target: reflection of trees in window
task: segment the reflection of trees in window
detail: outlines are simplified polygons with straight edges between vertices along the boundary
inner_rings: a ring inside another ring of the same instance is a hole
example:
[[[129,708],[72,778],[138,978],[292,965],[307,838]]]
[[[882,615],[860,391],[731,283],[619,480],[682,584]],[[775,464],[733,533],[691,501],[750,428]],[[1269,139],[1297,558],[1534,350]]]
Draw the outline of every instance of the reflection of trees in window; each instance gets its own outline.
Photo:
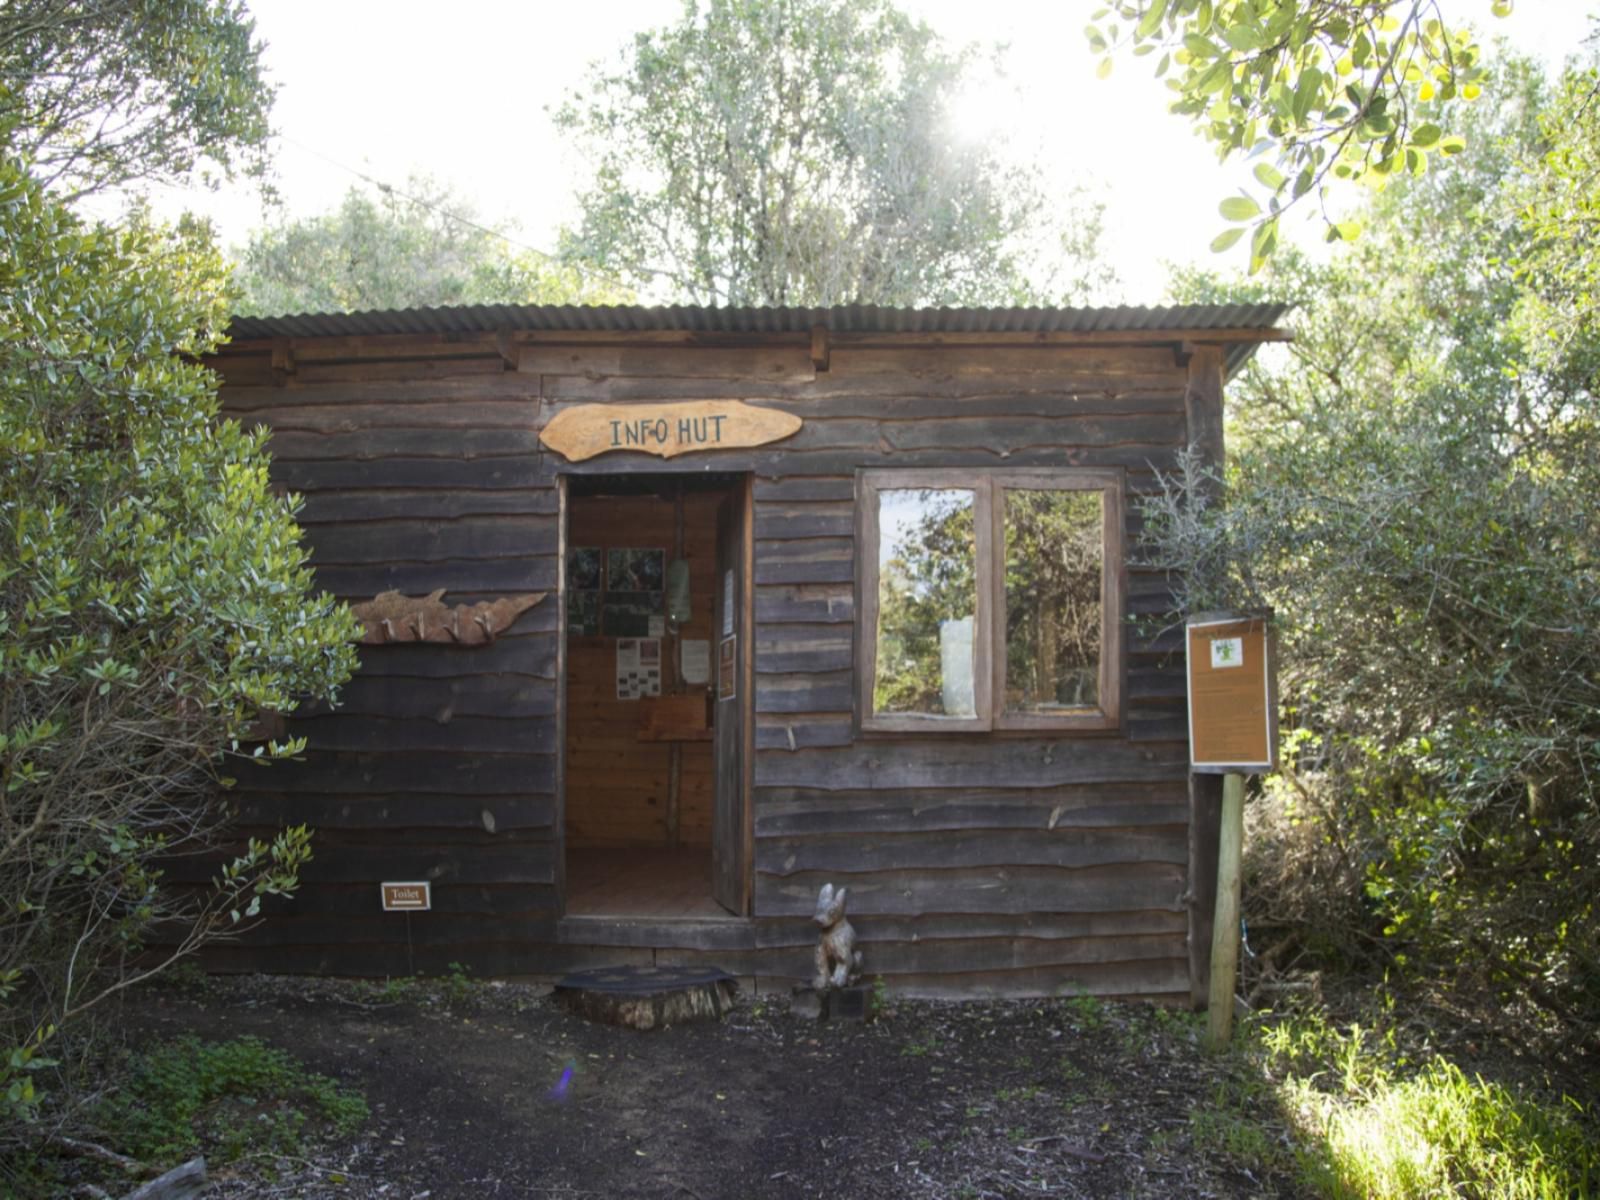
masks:
[[[857,691],[863,728],[883,731],[1023,729],[1114,730],[1120,723],[1122,474],[1098,468],[969,470],[871,470],[862,474],[861,607],[858,634],[863,660]]]
[[[972,619],[976,609],[976,551],[973,492],[964,490],[886,489],[878,493],[880,526],[877,650],[873,698],[876,712],[969,716],[974,714],[972,642]]]
[[[1101,644],[1103,552],[1102,496],[1098,491],[1004,489],[1006,667],[1004,709],[1011,712],[1093,707],[1098,704]]]

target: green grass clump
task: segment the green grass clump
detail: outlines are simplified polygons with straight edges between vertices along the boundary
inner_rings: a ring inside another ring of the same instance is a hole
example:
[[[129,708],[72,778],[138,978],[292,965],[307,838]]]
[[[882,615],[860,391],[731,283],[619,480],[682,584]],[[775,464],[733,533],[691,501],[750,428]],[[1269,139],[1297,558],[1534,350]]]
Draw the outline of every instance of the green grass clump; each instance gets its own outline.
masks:
[[[1415,1076],[1399,1081],[1385,1080],[1346,1102],[1324,1100],[1309,1106],[1322,1117],[1322,1139],[1304,1164],[1307,1181],[1332,1200],[1408,1200],[1445,1195],[1485,1200],[1581,1200],[1600,1195],[1600,1143],[1565,1111],[1515,1094],[1501,1085],[1466,1076],[1457,1065],[1437,1057]]]
[[[1600,1139],[1578,1103],[1566,1098],[1558,1105],[1466,1073],[1454,1063],[1434,1053],[1413,1064],[1400,1051],[1393,1032],[1353,1025],[1342,1030],[1315,1011],[1276,1021],[1255,1031],[1252,1049],[1296,1130],[1300,1176],[1305,1186],[1328,1200],[1432,1200],[1443,1195],[1471,1200],[1588,1200],[1600,1196]]]
[[[299,1153],[308,1128],[322,1128],[340,1136],[355,1131],[369,1116],[365,1098],[322,1075],[310,1073],[296,1059],[249,1036],[214,1044],[187,1037],[134,1056],[126,1083],[94,1110],[93,1121],[108,1142],[139,1159],[152,1162],[178,1161],[201,1149],[214,1161],[229,1162],[251,1153]]]

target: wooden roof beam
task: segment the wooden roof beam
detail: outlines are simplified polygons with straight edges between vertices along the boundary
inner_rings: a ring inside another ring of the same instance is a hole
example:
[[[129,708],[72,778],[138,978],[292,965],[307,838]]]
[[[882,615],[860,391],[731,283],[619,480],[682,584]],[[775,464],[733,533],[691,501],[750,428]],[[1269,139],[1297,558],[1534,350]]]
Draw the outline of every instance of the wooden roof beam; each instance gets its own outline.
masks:
[[[274,381],[279,386],[283,386],[294,373],[296,368],[296,360],[290,339],[286,338],[274,339],[270,349],[270,365]]]
[[[825,372],[829,370],[831,350],[830,335],[826,326],[820,323],[812,325],[810,332],[810,356],[816,372]]]
[[[510,331],[502,331],[495,335],[495,345],[502,359],[504,369],[508,371],[516,371],[520,369],[521,357],[521,344]]]

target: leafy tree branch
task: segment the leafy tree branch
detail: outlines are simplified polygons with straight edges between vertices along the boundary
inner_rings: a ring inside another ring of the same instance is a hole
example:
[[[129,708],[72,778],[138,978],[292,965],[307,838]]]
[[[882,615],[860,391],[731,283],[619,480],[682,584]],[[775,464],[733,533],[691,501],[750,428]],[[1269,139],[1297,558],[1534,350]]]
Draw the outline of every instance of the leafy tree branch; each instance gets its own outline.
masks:
[[[1472,31],[1448,24],[1439,0],[1315,0],[1307,4],[1271,0],[1134,0],[1099,9],[1086,33],[1092,50],[1102,55],[1102,74],[1110,72],[1113,53],[1127,46],[1136,57],[1160,52],[1154,72],[1174,93],[1172,111],[1190,119],[1199,134],[1216,147],[1219,158],[1257,158],[1252,185],[1220,203],[1221,216],[1234,224],[1213,240],[1212,249],[1225,252],[1248,234],[1251,271],[1259,270],[1276,249],[1281,215],[1308,196],[1324,198],[1331,180],[1362,181],[1380,189],[1390,178],[1424,173],[1433,155],[1458,155],[1466,143],[1445,128],[1457,101],[1476,99],[1486,76]],[[1360,223],[1327,215],[1328,241],[1351,240],[1360,234]],[[1510,0],[1496,0],[1496,13],[1510,12]]]
[[[229,178],[237,171],[260,177],[266,170],[273,88],[261,69],[262,48],[243,4],[230,0],[10,0],[0,8],[0,121],[12,150],[28,158],[34,176],[68,200],[141,181],[179,182],[207,167]]]

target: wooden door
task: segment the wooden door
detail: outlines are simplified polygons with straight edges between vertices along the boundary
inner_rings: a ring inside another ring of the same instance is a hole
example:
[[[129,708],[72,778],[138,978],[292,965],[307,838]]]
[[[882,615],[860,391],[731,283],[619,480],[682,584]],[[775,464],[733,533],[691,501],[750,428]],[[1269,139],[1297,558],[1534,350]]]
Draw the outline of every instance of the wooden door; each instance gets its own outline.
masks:
[[[713,632],[713,670],[715,683],[713,837],[713,898],[735,915],[749,915],[751,828],[748,801],[750,702],[748,585],[750,572],[749,486],[745,481],[719,507],[717,537],[717,584]]]

